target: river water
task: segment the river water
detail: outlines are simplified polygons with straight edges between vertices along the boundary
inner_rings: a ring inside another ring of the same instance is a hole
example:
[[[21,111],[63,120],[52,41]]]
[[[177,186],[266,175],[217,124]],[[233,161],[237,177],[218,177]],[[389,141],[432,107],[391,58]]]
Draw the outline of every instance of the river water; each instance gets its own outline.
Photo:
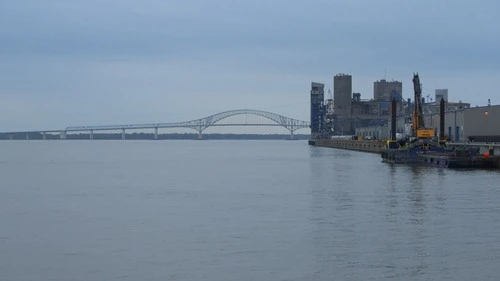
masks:
[[[2,141],[0,148],[0,280],[326,280],[500,280],[500,172],[483,170],[466,171],[406,166],[392,166],[381,162],[379,155],[366,153],[308,146],[305,141]]]

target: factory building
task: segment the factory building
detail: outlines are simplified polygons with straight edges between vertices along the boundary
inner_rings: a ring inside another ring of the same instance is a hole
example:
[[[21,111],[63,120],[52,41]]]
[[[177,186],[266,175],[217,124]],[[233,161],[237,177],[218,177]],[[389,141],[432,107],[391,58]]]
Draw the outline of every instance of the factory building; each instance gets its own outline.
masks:
[[[347,74],[338,74],[334,76],[333,86],[334,84],[334,110],[338,116],[350,116],[351,112],[352,88],[352,76]]]
[[[333,77],[333,106],[334,110],[333,133],[335,135],[350,135],[354,134],[354,125],[352,121],[352,76],[348,74],[342,74],[338,74]]]
[[[352,76],[348,74],[338,74],[333,77],[333,100],[329,100],[327,105],[322,98],[324,98],[324,84],[313,82],[311,88],[311,118],[312,134],[316,137],[322,135],[353,135],[356,128],[386,124],[390,113],[390,102],[392,98],[396,98],[400,109],[407,103],[402,100],[402,83],[397,81],[387,81],[383,80],[375,82],[377,88],[374,93],[378,99],[365,100],[361,99],[361,93],[352,93]],[[325,115],[321,118],[317,115],[320,111]]]
[[[450,106],[445,106],[445,122],[444,131],[447,140],[454,142],[467,142],[471,141],[480,142],[500,142],[500,123],[497,121],[500,120],[500,105],[491,105],[493,106],[471,107],[465,106],[461,108],[453,106],[450,111]],[[370,126],[356,128],[356,134],[366,138],[387,139],[390,137],[390,129],[386,123],[382,125]],[[440,122],[439,112],[430,114],[424,112],[424,122],[427,127],[434,129],[438,138]],[[408,127],[409,121],[407,117],[399,117],[397,120],[397,133],[405,134],[408,133]]]
[[[325,111],[325,124],[324,135],[326,136],[330,136],[334,134],[334,122],[335,118],[334,109],[334,100],[332,99],[328,99],[326,100]]]
[[[473,141],[484,142],[500,142],[500,122],[498,122],[500,119],[500,105],[490,106],[477,107],[464,109],[464,113],[463,132],[463,138],[467,140]]]
[[[385,79],[381,79],[381,80],[374,82],[374,100],[382,101],[386,101],[390,102],[394,97],[398,103],[400,101],[402,100],[402,82],[396,81],[386,81]]]
[[[317,138],[323,133],[324,125],[324,84],[315,82],[311,83],[310,99],[310,103],[311,109],[310,108],[311,118],[311,135],[313,138]]]
[[[383,79],[374,82],[374,100],[378,102],[378,106],[377,110],[379,115],[385,116],[389,116],[389,110],[392,99],[396,99],[398,111],[398,116],[403,109],[403,105],[404,101],[403,99],[402,82],[396,81],[389,81]]]
[[[500,104],[491,106],[455,108],[451,110],[447,110],[445,114],[445,133],[450,141],[467,142],[467,141],[488,142],[500,142],[500,123],[497,121],[500,120]],[[425,118],[431,120],[429,125],[434,128],[439,128],[439,114],[432,114],[432,118]]]
[[[356,135],[376,139],[388,139],[391,133],[388,125],[390,117],[390,102],[394,97],[399,105],[397,109],[397,133],[404,135],[410,132],[411,116],[414,107],[410,99],[404,100],[402,94],[402,83],[398,81],[387,81],[383,79],[374,83],[374,99],[362,99],[361,93],[352,93],[352,76],[347,74],[339,74],[334,76],[334,96],[325,103],[324,96],[324,84],[312,82],[311,87],[311,131],[314,138],[326,138],[333,135]],[[470,103],[448,101],[448,89],[435,89],[435,102],[427,102],[423,98],[422,109],[425,126],[433,129],[439,135],[439,102],[442,97],[445,101],[445,134],[447,139],[451,141],[479,141],[500,142],[500,105],[471,108]]]
[[[334,120],[333,125],[334,129],[333,134],[336,135],[351,135],[354,133],[352,121],[352,76],[347,74],[338,74],[333,77],[334,95]]]

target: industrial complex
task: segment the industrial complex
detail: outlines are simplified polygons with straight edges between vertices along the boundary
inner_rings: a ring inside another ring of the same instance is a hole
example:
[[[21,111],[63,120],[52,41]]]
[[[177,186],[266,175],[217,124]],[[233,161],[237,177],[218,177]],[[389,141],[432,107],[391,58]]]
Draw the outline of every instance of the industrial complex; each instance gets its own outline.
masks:
[[[318,140],[341,138],[341,136],[355,136],[361,139],[371,139],[384,140],[389,138],[391,134],[390,122],[391,114],[391,101],[396,100],[396,132],[400,137],[408,134],[415,101],[409,98],[405,99],[403,95],[403,83],[399,81],[388,81],[384,79],[374,82],[373,89],[373,98],[367,99],[361,99],[361,93],[352,93],[352,76],[348,74],[338,74],[333,77],[333,99],[325,99],[324,84],[315,82],[311,82],[311,139]],[[447,89],[435,89],[434,98],[427,94],[428,99],[423,98],[418,102],[422,108],[422,117],[426,126],[433,129],[437,137],[442,137],[451,142],[481,141],[486,142],[500,142],[500,105],[492,105],[488,102],[488,106],[473,107],[468,103],[460,101],[456,102],[450,101]],[[441,98],[445,101],[445,113],[444,136],[439,136],[440,129],[439,112]]]
[[[493,143],[500,140],[500,125],[498,121],[500,106],[488,106],[471,108],[469,104],[460,102],[456,103],[448,101],[448,93],[446,89],[436,89],[435,102],[423,98],[419,74],[414,72],[412,81],[414,90],[413,100],[403,100],[402,82],[381,80],[374,83],[374,98],[370,100],[361,100],[359,93],[350,93],[352,86],[352,76],[345,74],[334,75],[334,91],[333,100],[323,100],[325,85],[313,82],[311,92],[311,125],[311,137],[309,144],[313,145],[380,153],[383,162],[394,164],[414,164],[453,168],[500,168],[500,146]]]

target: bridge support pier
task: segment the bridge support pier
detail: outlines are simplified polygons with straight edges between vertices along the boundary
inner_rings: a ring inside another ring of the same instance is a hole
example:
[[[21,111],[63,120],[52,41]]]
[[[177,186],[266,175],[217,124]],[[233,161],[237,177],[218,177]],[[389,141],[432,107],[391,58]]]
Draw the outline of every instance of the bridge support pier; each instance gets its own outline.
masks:
[[[12,134],[9,134],[9,140],[13,140],[14,138]]]
[[[154,139],[159,139],[158,128],[187,128],[198,132],[197,139],[203,139],[202,131],[212,126],[230,126],[234,125],[251,126],[280,126],[290,130],[290,138],[293,139],[295,130],[305,128],[310,128],[310,122],[293,119],[284,116],[269,112],[244,109],[246,110],[233,110],[219,113],[199,119],[184,122],[125,125],[101,126],[85,126],[67,127],[58,131],[49,130],[45,131],[29,131],[5,132],[3,136],[7,135],[11,139],[29,139],[34,136],[36,138],[49,139],[58,138],[63,140],[68,139],[67,134],[70,134],[69,138],[72,139],[77,135],[72,136],[74,132],[82,133],[89,132],[89,139],[94,139],[94,131],[106,130],[113,131],[114,138],[120,139],[119,133],[121,130],[121,139],[126,139],[125,129],[133,130],[142,129],[154,129]],[[261,116],[275,122],[277,124],[270,124],[258,122],[252,123],[245,122],[244,124],[215,124],[221,120],[236,115],[245,115],[250,114]],[[59,137],[57,135],[59,132]]]

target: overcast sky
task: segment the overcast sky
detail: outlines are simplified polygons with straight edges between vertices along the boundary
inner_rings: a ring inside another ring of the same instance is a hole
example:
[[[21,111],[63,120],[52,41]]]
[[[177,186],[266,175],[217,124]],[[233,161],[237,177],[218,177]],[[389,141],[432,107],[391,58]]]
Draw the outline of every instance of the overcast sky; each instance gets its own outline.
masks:
[[[228,110],[245,108],[265,110],[304,120],[309,120],[309,94],[311,81],[326,83],[326,90],[333,89],[333,74],[346,73],[353,75],[353,91],[362,93],[362,98],[373,98],[373,82],[385,77],[403,82],[403,97],[409,98],[413,96],[411,79],[413,72],[419,72],[424,93],[433,95],[436,88],[449,88],[449,100],[469,102],[473,105],[486,105],[489,97],[494,104],[500,104],[498,85],[500,78],[500,0],[471,0],[321,0],[314,1],[276,0],[272,1],[198,0],[169,1],[161,0],[0,0],[0,131],[60,128],[67,126],[186,121]]]

